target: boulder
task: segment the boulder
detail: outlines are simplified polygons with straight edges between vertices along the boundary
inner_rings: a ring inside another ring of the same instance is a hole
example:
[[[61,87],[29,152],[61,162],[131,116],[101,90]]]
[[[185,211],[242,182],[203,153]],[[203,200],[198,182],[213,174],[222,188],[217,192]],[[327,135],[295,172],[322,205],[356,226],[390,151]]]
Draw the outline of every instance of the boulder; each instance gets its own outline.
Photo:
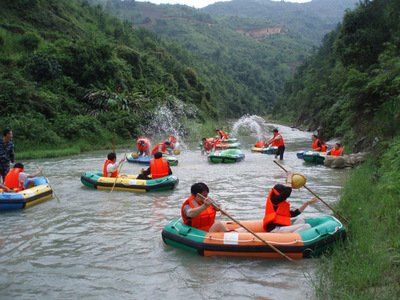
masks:
[[[365,161],[367,153],[363,152],[352,154],[341,156],[327,156],[325,159],[324,164],[326,167],[342,169],[343,168],[351,168]]]

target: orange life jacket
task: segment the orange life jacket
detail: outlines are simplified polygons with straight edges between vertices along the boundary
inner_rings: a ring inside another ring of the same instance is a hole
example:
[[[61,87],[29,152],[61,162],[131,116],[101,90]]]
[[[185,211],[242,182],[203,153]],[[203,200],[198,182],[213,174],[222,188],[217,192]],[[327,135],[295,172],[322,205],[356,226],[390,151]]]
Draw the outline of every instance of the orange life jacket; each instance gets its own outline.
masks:
[[[264,148],[265,144],[263,141],[257,141],[254,146],[254,147],[259,148]]]
[[[153,179],[164,177],[169,175],[169,164],[166,160],[162,158],[156,159],[152,158],[150,162],[150,171]]]
[[[137,141],[137,147],[138,151],[143,152],[148,151],[150,147],[150,141],[146,138],[139,138]],[[139,143],[142,141],[145,143],[143,144]]]
[[[185,224],[204,231],[208,231],[215,221],[216,212],[215,208],[211,205],[197,216],[198,217],[191,218],[187,217],[184,211],[185,206],[188,205],[192,208],[195,208],[199,206],[195,204],[194,198],[195,200],[195,195],[191,195],[188,199],[186,199],[181,208],[181,216],[183,220],[184,224]]]
[[[14,190],[17,191],[23,190],[23,184],[20,183],[19,178],[19,174],[25,170],[21,168],[12,168],[7,174],[5,178],[4,184],[9,188]]]
[[[283,137],[279,134],[281,133],[274,133],[274,138],[277,138],[275,137],[279,136],[282,138],[278,140],[274,139],[275,140],[273,140],[271,145],[274,147],[277,147],[284,146],[284,142]]]
[[[327,148],[326,144],[323,143],[319,140],[321,139],[316,139],[312,144],[312,149],[316,151],[325,152],[326,152]]]
[[[159,143],[154,146],[151,152],[152,156],[153,155],[157,152],[167,153],[168,152],[167,150],[167,146],[164,141],[163,143]]]
[[[103,165],[103,177],[111,177],[115,178],[118,177],[118,170],[113,171],[111,174],[111,176],[108,176],[107,168],[109,164],[113,164],[113,161],[109,160],[105,160],[104,164]]]
[[[213,149],[214,145],[213,139],[208,139],[203,142],[203,146],[204,150],[209,151],[211,151]]]
[[[335,148],[330,151],[330,155],[333,156],[341,156],[343,153],[344,148],[342,147],[338,148],[340,149],[335,149]]]
[[[228,139],[229,137],[229,135],[223,131],[221,130],[219,130],[218,133],[220,135],[221,139]]]
[[[274,195],[278,196],[279,192],[273,188],[272,188],[267,198],[266,204],[265,215],[263,221],[263,225],[266,230],[268,223],[273,223],[278,225],[287,226],[291,225],[290,203],[283,201],[278,204],[276,210],[275,209],[271,199],[273,194]]]

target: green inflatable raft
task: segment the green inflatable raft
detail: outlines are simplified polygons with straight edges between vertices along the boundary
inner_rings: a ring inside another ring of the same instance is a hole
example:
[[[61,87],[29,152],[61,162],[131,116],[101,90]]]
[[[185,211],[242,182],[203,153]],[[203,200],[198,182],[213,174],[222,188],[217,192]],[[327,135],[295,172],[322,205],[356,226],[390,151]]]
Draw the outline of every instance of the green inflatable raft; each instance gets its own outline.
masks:
[[[212,163],[233,163],[237,162],[242,161],[245,157],[244,153],[239,149],[228,149],[218,152],[213,152],[208,156],[208,160]]]

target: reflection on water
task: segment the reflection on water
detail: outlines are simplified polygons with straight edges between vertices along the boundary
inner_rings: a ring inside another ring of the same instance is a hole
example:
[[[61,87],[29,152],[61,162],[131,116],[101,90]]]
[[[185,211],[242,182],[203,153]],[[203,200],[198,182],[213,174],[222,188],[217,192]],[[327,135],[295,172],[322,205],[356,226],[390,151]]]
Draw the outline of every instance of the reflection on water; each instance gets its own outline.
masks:
[[[165,246],[161,239],[161,229],[170,219],[179,215],[181,203],[187,198],[191,186],[194,182],[203,181],[209,185],[212,197],[221,202],[230,213],[239,219],[263,218],[266,193],[273,184],[284,181],[284,174],[273,162],[273,156],[251,153],[248,149],[255,139],[241,138],[242,144],[247,146],[245,161],[232,165],[211,165],[199,151],[185,151],[179,158],[179,166],[172,169],[181,181],[175,191],[150,194],[87,190],[80,182],[80,173],[89,170],[100,170],[106,151],[86,154],[69,158],[35,161],[27,165],[42,165],[61,202],[54,200],[31,208],[25,211],[1,214],[0,225],[0,287],[2,298],[26,297],[45,298],[166,298],[219,298],[298,299],[311,298],[313,294],[309,279],[315,267],[315,260],[304,260],[298,263],[292,263],[282,260],[266,260],[231,258],[208,258]],[[295,153],[309,145],[310,134],[286,127],[279,126],[286,141],[287,150],[283,164],[287,167],[305,174],[308,179],[308,185],[329,203],[336,201],[347,172],[328,169],[321,166],[307,166],[297,159]],[[292,192],[292,206],[297,207],[312,197],[305,189]],[[322,203],[306,209],[305,215],[326,214],[330,213]],[[123,173],[138,173],[142,166],[131,164],[124,164]]]

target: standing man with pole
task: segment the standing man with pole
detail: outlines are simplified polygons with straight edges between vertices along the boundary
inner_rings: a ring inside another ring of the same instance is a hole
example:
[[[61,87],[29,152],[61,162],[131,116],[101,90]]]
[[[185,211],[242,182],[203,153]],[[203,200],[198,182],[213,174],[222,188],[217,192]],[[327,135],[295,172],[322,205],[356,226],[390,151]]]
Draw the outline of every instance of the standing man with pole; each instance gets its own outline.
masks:
[[[4,181],[6,176],[10,169],[10,163],[14,163],[14,156],[15,158],[14,149],[14,145],[12,141],[13,135],[13,134],[11,129],[5,129],[3,132],[3,137],[0,143],[0,176],[2,177],[3,183]]]

